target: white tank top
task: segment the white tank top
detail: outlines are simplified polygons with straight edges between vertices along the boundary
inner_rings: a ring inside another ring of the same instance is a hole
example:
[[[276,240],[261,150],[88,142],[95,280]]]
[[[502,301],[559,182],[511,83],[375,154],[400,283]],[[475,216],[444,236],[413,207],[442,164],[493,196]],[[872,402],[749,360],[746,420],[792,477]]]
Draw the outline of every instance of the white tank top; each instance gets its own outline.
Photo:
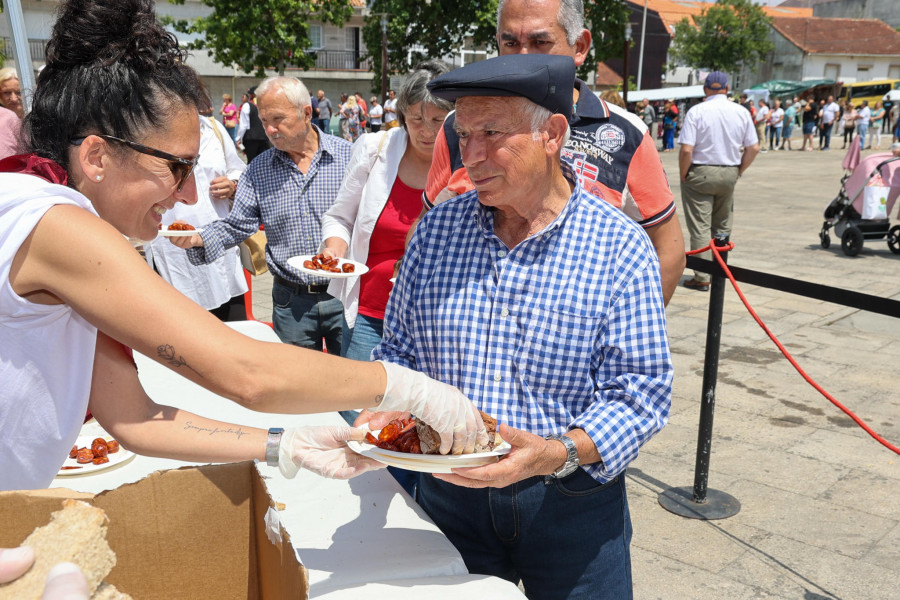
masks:
[[[0,178],[0,457],[0,490],[45,488],[50,484],[74,443],[85,417],[89,396],[97,330],[68,306],[35,304],[15,294],[8,282],[12,260],[24,241],[49,208],[61,204],[72,204],[97,214],[89,200],[72,189],[51,183],[32,175],[1,173]]]

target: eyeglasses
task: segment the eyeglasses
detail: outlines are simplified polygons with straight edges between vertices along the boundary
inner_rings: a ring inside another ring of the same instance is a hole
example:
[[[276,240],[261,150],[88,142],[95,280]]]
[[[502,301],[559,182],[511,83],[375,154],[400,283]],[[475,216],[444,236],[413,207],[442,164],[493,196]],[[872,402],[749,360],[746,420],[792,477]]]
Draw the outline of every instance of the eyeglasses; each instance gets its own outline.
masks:
[[[170,169],[173,176],[177,182],[177,191],[181,191],[183,187],[199,160],[199,155],[189,159],[182,158],[151,147],[112,136],[101,134],[96,134],[100,138],[125,145],[137,152],[155,157],[160,158],[170,163]],[[87,138],[83,137],[72,140],[70,144],[78,146]]]

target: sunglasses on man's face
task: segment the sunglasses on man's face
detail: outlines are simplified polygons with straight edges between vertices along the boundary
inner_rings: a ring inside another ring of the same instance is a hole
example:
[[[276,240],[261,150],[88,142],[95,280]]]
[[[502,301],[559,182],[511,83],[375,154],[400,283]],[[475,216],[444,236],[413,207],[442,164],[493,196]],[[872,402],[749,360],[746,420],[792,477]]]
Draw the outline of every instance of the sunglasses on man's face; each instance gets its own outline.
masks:
[[[189,159],[182,158],[151,147],[112,136],[101,134],[95,134],[100,138],[125,145],[135,151],[144,154],[160,158],[168,162],[171,172],[177,182],[177,191],[181,191],[183,187],[199,160],[199,155]],[[71,141],[71,145],[80,145],[87,138],[82,137]]]

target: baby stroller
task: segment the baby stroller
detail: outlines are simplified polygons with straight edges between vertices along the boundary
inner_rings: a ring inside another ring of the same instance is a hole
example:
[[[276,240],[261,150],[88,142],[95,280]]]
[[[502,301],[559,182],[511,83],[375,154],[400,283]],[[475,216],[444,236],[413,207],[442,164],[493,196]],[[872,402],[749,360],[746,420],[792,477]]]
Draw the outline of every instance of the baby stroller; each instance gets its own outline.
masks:
[[[889,216],[900,191],[900,158],[888,153],[879,153],[867,156],[842,178],[840,191],[823,212],[825,220],[819,235],[821,247],[827,249],[831,243],[829,229],[833,227],[836,235],[840,237],[843,254],[853,257],[859,254],[866,239],[887,239],[888,248],[895,254],[900,254],[900,225],[890,226]]]

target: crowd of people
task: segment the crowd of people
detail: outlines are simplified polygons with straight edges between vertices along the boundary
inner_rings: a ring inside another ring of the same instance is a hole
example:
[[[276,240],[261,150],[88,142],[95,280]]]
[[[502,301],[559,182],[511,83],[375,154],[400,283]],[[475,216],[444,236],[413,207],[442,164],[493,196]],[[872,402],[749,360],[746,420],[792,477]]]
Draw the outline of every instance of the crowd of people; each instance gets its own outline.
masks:
[[[803,132],[799,150],[829,149],[832,135],[876,150],[897,109],[799,98],[751,101],[730,97],[727,75],[713,71],[704,82],[705,98],[691,106],[669,100],[656,108],[644,99],[629,111],[616,93],[598,97],[575,74],[592,48],[582,0],[500,0],[497,13],[498,56],[453,70],[436,59],[420,62],[385,99],[342,92],[336,102],[294,77],[268,77],[235,101],[229,93],[214,101],[173,37],[157,22],[151,0],[65,0],[26,116],[15,75],[0,70],[0,141],[13,140],[0,166],[0,382],[13,394],[0,402],[0,446],[10,457],[0,478],[0,490],[49,486],[89,411],[122,445],[140,454],[219,462],[257,458],[292,476],[301,467],[329,477],[349,478],[381,466],[345,446],[401,414],[411,413],[438,431],[441,453],[466,453],[488,443],[480,410],[498,420],[500,435],[513,449],[497,463],[447,474],[394,474],[461,553],[469,571],[521,582],[529,599],[631,598],[630,521],[624,473],[643,445],[667,424],[674,368],[666,335],[665,308],[684,274],[685,245],[675,201],[658,153],[678,150],[682,200],[691,248],[702,248],[715,234],[730,232],[734,187],[759,151],[794,150],[795,129]],[[347,426],[264,430],[243,427],[235,440],[227,425],[159,404],[144,392],[131,356],[132,348],[231,401],[268,413],[341,412]],[[272,277],[272,323],[281,345],[246,339],[221,322],[246,318],[242,298],[247,288],[237,246],[262,228],[267,236],[265,260]],[[366,265],[362,276],[334,280],[299,267],[294,258],[321,254]],[[158,228],[185,221],[199,230],[179,238],[157,239]],[[223,434],[199,438],[183,424],[187,419]],[[708,275],[696,272],[685,287],[708,291]],[[41,452],[21,452],[26,441]]]
[[[875,101],[871,106],[868,100],[855,104],[843,98],[838,102],[831,95],[817,99],[801,97],[761,99],[756,101],[749,100],[747,94],[741,94],[731,99],[749,110],[761,144],[761,152],[793,150],[809,151],[816,150],[831,150],[831,139],[840,137],[842,141],[841,149],[847,149],[856,135],[862,150],[879,150],[893,142],[900,141],[900,102]],[[675,138],[680,135],[684,114],[700,101],[693,99],[684,101],[668,100],[656,104],[645,99],[636,103],[633,109],[656,134],[661,152],[666,152],[675,150]],[[792,147],[800,140],[799,148]]]

